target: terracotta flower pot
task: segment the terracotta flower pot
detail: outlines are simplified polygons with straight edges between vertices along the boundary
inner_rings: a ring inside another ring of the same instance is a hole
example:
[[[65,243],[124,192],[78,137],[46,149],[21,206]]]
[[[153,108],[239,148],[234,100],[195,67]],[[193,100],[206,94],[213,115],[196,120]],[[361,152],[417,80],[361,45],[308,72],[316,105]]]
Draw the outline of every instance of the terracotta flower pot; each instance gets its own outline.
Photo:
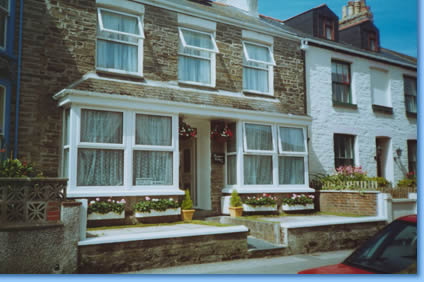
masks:
[[[229,207],[230,215],[232,217],[241,217],[243,212],[243,207]]]
[[[181,215],[181,219],[184,221],[191,221],[194,213],[196,211],[193,209],[189,210],[182,210]]]

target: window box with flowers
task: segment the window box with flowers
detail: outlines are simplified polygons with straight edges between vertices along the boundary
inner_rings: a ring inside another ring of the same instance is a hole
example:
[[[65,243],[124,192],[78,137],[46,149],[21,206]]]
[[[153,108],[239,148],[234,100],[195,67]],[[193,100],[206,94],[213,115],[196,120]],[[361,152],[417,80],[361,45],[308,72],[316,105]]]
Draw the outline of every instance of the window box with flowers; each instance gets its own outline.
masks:
[[[150,197],[145,197],[145,200],[137,202],[134,207],[135,215],[138,218],[147,217],[164,216],[181,215],[181,209],[178,202],[173,200],[172,198],[166,199],[159,199],[155,198],[151,199]]]
[[[218,142],[222,143],[226,142],[232,138],[233,137],[233,133],[228,126],[223,126],[225,127],[219,126],[215,126],[213,130],[211,132],[211,139]]]
[[[110,199],[106,201],[99,199],[101,198],[97,198],[89,202],[88,209],[88,220],[100,220],[117,219],[121,219],[125,218],[125,206],[126,202],[124,198],[119,201],[117,201]]]
[[[294,194],[292,194],[292,196],[287,198],[283,198],[282,205],[282,210],[286,211],[301,210],[313,210],[314,208],[314,195],[306,195],[302,194],[300,195]]]
[[[243,210],[247,212],[253,212],[272,211],[277,211],[277,204],[276,202],[277,198],[270,195],[264,193],[261,197],[247,197],[243,204]]]
[[[179,137],[183,139],[187,139],[194,138],[196,137],[197,133],[196,129],[191,127],[190,125],[180,120],[179,125]]]

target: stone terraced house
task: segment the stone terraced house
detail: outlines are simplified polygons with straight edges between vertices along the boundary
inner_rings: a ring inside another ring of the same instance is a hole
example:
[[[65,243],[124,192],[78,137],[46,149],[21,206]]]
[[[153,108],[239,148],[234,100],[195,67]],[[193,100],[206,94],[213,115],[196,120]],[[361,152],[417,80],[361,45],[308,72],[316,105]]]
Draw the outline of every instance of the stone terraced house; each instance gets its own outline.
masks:
[[[285,28],[289,26],[296,29],[305,39],[304,43],[306,72],[307,114],[313,118],[309,133],[309,167],[311,178],[318,174],[332,174],[337,167],[351,165],[360,166],[371,176],[384,177],[393,184],[404,178],[407,173],[412,171],[417,172],[417,59],[380,47],[379,31],[373,20],[373,15],[365,0],[348,1],[342,9],[342,20],[324,4],[283,21],[262,17],[266,21]]]
[[[292,29],[276,27],[259,17],[256,0],[225,1],[153,0],[68,0],[44,1],[26,0],[23,7],[22,64],[19,107],[20,111],[17,141],[18,158],[30,160],[40,165],[46,176],[62,176],[68,178],[67,198],[86,199],[113,197],[125,197],[130,206],[144,196],[169,197],[180,197],[186,188],[190,189],[195,208],[211,215],[226,213],[226,197],[235,189],[243,196],[266,193],[282,196],[286,193],[315,191],[309,187],[307,138],[312,119],[307,115],[304,73],[305,67],[305,55],[301,47],[302,40]],[[227,128],[231,130],[233,138],[227,142],[211,139],[211,131]],[[179,134],[183,122],[197,130],[197,138],[182,138]]]

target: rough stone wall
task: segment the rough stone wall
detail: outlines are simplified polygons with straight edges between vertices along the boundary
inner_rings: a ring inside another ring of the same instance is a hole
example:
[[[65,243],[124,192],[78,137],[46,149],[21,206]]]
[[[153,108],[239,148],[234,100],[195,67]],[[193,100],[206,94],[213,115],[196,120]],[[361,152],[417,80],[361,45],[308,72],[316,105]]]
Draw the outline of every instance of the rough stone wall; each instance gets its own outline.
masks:
[[[326,251],[332,251],[346,249],[354,249],[381,230],[386,224],[385,222],[372,222],[368,223],[363,223],[351,224],[310,227],[288,229],[288,240],[287,244],[286,255],[290,255],[306,253],[310,253]]]
[[[78,79],[87,72],[94,69],[96,24],[95,1],[82,0],[76,1],[41,1],[29,0],[24,3],[23,17],[24,21],[22,43],[22,74],[20,98],[19,137],[19,158],[33,161],[40,165],[46,176],[57,176],[58,172],[60,152],[59,148],[62,124],[61,110],[57,106],[57,102],[52,99],[52,95]]]
[[[79,221],[80,203],[68,203],[64,202],[62,208],[62,218],[60,224],[33,225],[4,229],[0,228],[0,260],[0,273],[5,274],[48,274],[52,273],[63,274],[68,274],[75,273],[77,269],[77,244],[79,240],[79,234],[80,223]]]
[[[212,162],[211,165],[211,203],[212,209],[215,214],[221,214],[221,203],[222,189],[225,183],[225,165],[219,164]],[[211,142],[211,152],[216,153],[225,153],[225,143]]]
[[[347,214],[357,215],[364,216],[377,216],[377,197],[378,193],[371,192],[366,192],[362,193],[355,191],[350,192],[342,191],[336,191],[332,192],[328,191],[321,191],[316,194],[318,198],[320,211],[325,212]]]
[[[229,234],[189,237],[136,241],[122,243],[84,246],[79,246],[79,273],[90,273],[97,274],[102,273],[125,272],[162,267],[168,267],[177,265],[194,264],[215,262],[236,259],[242,259],[247,257],[247,232]]]
[[[334,158],[333,137],[334,133],[343,133],[357,136],[356,165],[361,166],[371,176],[377,176],[377,164],[374,158],[376,154],[376,137],[381,136],[391,137],[391,145],[392,153],[388,159],[393,163],[388,172],[390,181],[396,184],[408,170],[407,139],[417,139],[417,120],[406,116],[403,80],[403,75],[408,74],[414,76],[416,72],[394,66],[317,48],[311,46],[306,53],[307,68],[306,72],[307,78],[308,112],[313,118],[312,126],[309,133],[309,158],[311,174],[321,173],[330,174],[334,173]],[[331,59],[337,59],[351,63],[352,85],[353,102],[357,104],[358,109],[349,109],[332,106]],[[377,67],[387,71],[389,80],[389,91],[392,103],[393,115],[374,112],[372,108],[371,75],[370,67]],[[403,151],[400,159],[395,160],[397,147]]]

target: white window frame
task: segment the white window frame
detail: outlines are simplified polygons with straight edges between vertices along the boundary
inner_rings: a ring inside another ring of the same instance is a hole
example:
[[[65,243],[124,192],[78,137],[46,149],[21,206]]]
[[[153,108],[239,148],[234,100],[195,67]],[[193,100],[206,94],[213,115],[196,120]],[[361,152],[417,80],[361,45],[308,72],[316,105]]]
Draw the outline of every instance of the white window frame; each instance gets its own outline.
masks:
[[[274,96],[274,66],[276,66],[273,50],[273,44],[269,45],[261,44],[253,41],[247,40],[242,40],[243,48],[243,55],[246,62],[258,63],[267,65],[267,67],[265,68],[247,65],[248,64],[243,63],[242,68],[248,68],[267,71],[268,73],[268,92],[264,92],[250,89],[245,89],[243,85],[243,91],[249,93],[265,95]],[[267,48],[272,61],[268,62],[251,59],[248,54],[247,49],[245,44],[255,45],[261,47]]]
[[[291,125],[277,125],[278,129],[278,143],[279,151],[278,158],[281,157],[303,157],[304,159],[304,179],[305,183],[303,184],[279,184],[279,181],[278,183],[279,185],[283,185],[302,186],[307,185],[309,182],[308,165],[308,156],[307,135],[307,129],[304,127],[295,126]],[[281,128],[289,128],[302,129],[303,133],[304,143],[305,152],[294,152],[284,151],[282,147],[281,132],[280,134]]]
[[[97,51],[97,43],[99,39],[105,41],[113,42],[122,44],[126,45],[137,46],[138,50],[138,68],[137,72],[133,72],[116,69],[99,67],[97,64],[97,53],[96,56],[96,70],[113,73],[123,74],[132,76],[143,77],[143,64],[144,50],[143,43],[145,38],[144,34],[143,15],[138,15],[126,13],[120,11],[103,8],[99,7],[97,10],[97,16],[100,32],[108,32],[121,35],[129,36],[137,39],[137,43],[130,42],[121,40],[104,37],[98,34],[96,36],[96,53]],[[140,35],[117,31],[105,28],[104,27],[101,12],[103,11],[118,14],[130,17],[137,18]]]
[[[253,191],[274,192],[284,192],[287,190],[292,189],[296,190],[309,189],[308,145],[307,142],[307,127],[302,125],[296,125],[277,123],[251,122],[250,121],[236,121],[237,135],[237,183],[233,185],[228,185],[228,178],[226,175],[226,189],[229,190],[233,189],[249,191],[249,190]],[[272,156],[272,184],[244,184],[244,155],[259,156]],[[279,184],[279,157],[304,157],[304,184]],[[259,150],[251,150],[247,149],[246,132],[246,124],[250,124],[267,126],[271,126],[272,134],[273,150],[269,151]],[[286,152],[282,150],[280,132],[281,127],[303,129],[304,144],[305,152]],[[226,150],[226,156],[230,155]],[[225,171],[227,172],[227,167],[225,167]]]
[[[0,50],[4,50],[3,51],[7,49],[7,41],[8,25],[8,21],[10,14],[10,7],[11,5],[10,0],[8,0],[7,3],[7,9],[3,8],[5,7],[0,6],[0,13],[5,14],[4,25],[4,46],[1,46],[0,44]]]
[[[372,100],[372,104],[375,105],[387,107],[392,108],[391,88],[391,85],[390,74],[388,70],[374,67],[370,67],[371,88]],[[387,86],[385,94],[387,103],[385,104],[377,103],[374,98],[374,86],[373,77],[374,77],[373,73],[377,73],[375,72],[384,73],[386,81]]]
[[[68,197],[75,197],[100,196],[111,196],[115,195],[124,196],[153,195],[161,195],[180,194],[178,184],[179,155],[178,150],[178,115],[165,114],[154,112],[145,112],[90,106],[72,105],[70,109],[69,142],[68,146],[62,146],[69,149],[68,182]],[[119,186],[77,186],[78,149],[111,149],[123,151],[123,162],[124,166],[123,175],[123,185]],[[133,154],[134,150],[149,151],[166,151],[173,152],[173,181],[172,185],[133,185]],[[112,144],[81,142],[81,110],[93,110],[123,113],[123,137],[122,144]],[[140,145],[135,145],[135,119],[137,114],[152,115],[171,117],[172,121],[172,146],[162,146]],[[62,161],[63,159],[64,150],[62,150]],[[62,141],[64,145],[64,135]]]
[[[226,162],[225,169],[225,183],[227,187],[236,187],[240,183],[240,179],[238,173],[238,168],[239,164],[238,160],[239,150],[238,142],[239,138],[238,129],[240,123],[239,123],[235,121],[234,122],[230,122],[225,125],[231,124],[235,124],[235,132],[232,134],[236,136],[235,143],[235,151],[233,152],[229,152],[228,149],[227,144],[226,142],[225,151],[225,158]],[[228,162],[228,157],[230,156],[235,156],[236,160],[236,170],[235,172],[236,176],[236,180],[235,184],[229,184],[228,179],[228,166],[227,168]]]
[[[207,58],[183,53],[179,51],[178,56],[190,57],[203,60],[210,60],[210,83],[205,83],[192,81],[180,80],[177,81],[181,83],[201,86],[214,87],[216,86],[216,54],[219,53],[219,50],[216,43],[215,36],[215,32],[207,32],[184,27],[178,27],[179,36],[179,40],[181,43],[183,48],[193,49],[194,50],[208,52],[210,53],[210,58]],[[209,35],[212,41],[214,48],[213,50],[198,47],[189,45],[186,42],[183,35],[182,30],[185,30],[197,33]],[[179,66],[178,71],[179,73]]]

